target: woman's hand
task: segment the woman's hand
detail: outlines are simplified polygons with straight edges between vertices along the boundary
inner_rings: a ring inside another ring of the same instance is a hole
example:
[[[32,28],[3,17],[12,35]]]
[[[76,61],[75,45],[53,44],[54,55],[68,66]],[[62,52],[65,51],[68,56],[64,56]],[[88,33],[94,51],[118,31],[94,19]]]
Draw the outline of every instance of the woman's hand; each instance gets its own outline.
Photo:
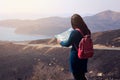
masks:
[[[57,39],[57,43],[60,44],[61,40]]]

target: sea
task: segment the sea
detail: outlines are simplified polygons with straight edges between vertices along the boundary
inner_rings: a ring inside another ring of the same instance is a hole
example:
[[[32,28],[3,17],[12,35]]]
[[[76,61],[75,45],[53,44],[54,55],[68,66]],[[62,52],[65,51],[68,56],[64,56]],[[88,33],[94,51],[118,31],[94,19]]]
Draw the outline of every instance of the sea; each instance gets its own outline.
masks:
[[[7,27],[0,26],[0,41],[23,41],[34,40],[38,40],[43,39],[52,38],[50,36],[42,35],[30,35],[16,34],[15,32],[15,28]]]

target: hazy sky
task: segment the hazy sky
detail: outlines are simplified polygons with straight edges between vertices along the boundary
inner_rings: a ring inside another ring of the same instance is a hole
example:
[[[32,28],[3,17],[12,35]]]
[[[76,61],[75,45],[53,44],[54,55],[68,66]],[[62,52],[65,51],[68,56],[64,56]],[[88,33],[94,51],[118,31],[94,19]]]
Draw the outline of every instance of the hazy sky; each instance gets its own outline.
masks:
[[[17,18],[25,19],[30,18],[38,18],[54,16],[61,16],[68,17],[72,15],[74,13],[78,13],[82,15],[93,14],[106,10],[111,10],[120,12],[120,0],[0,0],[0,19],[4,19]]]

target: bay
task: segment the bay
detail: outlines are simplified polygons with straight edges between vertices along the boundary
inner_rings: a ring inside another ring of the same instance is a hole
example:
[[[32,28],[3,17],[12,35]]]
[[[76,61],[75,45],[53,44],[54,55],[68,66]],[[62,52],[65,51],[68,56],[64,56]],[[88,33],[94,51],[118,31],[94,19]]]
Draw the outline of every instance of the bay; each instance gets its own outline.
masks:
[[[0,40],[3,41],[23,41],[32,40],[45,39],[50,38],[50,36],[42,35],[37,35],[31,36],[33,35],[28,35],[16,34],[15,32],[15,28],[5,27],[1,27],[0,25]]]

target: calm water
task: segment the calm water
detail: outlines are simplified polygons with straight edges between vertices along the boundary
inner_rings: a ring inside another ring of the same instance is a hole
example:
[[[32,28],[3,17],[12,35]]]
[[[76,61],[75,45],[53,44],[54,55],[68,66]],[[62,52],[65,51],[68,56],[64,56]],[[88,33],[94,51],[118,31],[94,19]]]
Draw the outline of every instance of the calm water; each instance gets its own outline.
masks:
[[[0,27],[0,40],[7,41],[20,41],[31,40],[44,39],[49,38],[51,37],[41,35],[37,36],[24,35],[16,34],[15,32],[15,28],[12,28]]]

